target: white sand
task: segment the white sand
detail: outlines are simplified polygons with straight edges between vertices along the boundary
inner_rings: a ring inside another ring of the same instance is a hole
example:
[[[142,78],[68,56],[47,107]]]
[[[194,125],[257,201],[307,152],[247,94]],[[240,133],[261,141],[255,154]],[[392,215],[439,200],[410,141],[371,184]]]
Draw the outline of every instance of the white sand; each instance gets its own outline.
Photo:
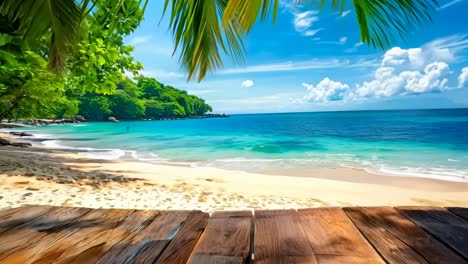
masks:
[[[166,210],[170,209],[199,210],[208,211],[234,209],[283,209],[328,206],[388,206],[409,205],[468,206],[468,184],[419,178],[397,177],[370,174],[364,171],[344,168],[334,168],[314,169],[291,173],[303,177],[259,174],[202,167],[195,168],[152,164],[139,162],[116,162],[92,160],[76,154],[52,151],[37,147],[24,149],[12,147],[0,147],[0,208],[19,206],[23,204],[38,204],[79,206],[97,208],[126,208]],[[274,174],[291,174],[286,172],[275,172]]]

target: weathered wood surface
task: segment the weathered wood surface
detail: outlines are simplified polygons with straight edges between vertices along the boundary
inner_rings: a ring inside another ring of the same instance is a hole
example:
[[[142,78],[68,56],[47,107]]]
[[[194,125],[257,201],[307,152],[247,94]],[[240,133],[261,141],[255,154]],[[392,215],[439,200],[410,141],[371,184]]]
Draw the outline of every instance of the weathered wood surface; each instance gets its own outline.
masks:
[[[316,208],[314,209],[307,209],[299,210],[299,215],[302,225],[318,261],[319,264],[326,263],[384,263],[367,241],[363,237],[345,214],[341,208]]]
[[[197,212],[192,212],[189,216],[183,227],[177,234],[173,239],[162,255],[156,263],[160,263],[169,264],[186,263],[198,240],[203,232],[209,217],[207,213]]]
[[[284,210],[280,211],[255,211],[254,255],[255,263],[317,263],[317,260],[303,228],[298,213],[293,210]]]
[[[368,208],[344,208],[345,211],[355,223],[356,225],[369,240],[384,258],[390,263],[401,263],[404,261],[418,263],[466,263],[464,259],[447,247],[442,243],[427,233],[420,227],[415,224],[391,207],[370,207]]]
[[[227,211],[215,212],[211,215],[198,211],[174,211],[99,209],[41,206],[26,206],[18,208],[0,210],[0,264],[93,263],[213,263],[233,264],[252,263],[315,263],[323,264],[372,263],[468,263],[468,225],[467,208],[410,207],[321,208],[296,210],[246,211]]]
[[[399,210],[407,217],[425,229],[429,233],[443,242],[463,256],[466,259],[468,259],[468,221],[448,211],[447,209],[438,207],[398,207]]]
[[[246,263],[249,259],[251,234],[252,220],[252,214],[250,211],[240,212],[214,212],[208,220],[206,228],[193,251],[188,262],[193,264],[214,263]]]
[[[463,219],[468,220],[468,208],[456,207],[451,207],[447,209],[454,214],[458,215],[460,217],[465,218]]]

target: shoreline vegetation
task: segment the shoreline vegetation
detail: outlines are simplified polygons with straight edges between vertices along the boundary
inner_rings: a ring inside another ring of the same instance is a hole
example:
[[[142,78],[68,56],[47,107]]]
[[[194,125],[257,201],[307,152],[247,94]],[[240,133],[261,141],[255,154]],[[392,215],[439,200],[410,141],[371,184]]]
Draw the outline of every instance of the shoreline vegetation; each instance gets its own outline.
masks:
[[[419,178],[379,175],[373,174],[363,170],[346,168],[321,168],[303,169],[299,171],[266,171],[262,173],[252,173],[207,167],[192,167],[119,160],[105,160],[91,159],[73,152],[61,151],[46,148],[34,142],[30,148],[22,148],[7,146],[0,147],[0,208],[15,207],[24,204],[39,204],[77,206],[97,208],[178,209],[197,209],[205,211],[242,209],[284,209],[329,206],[387,206],[410,205],[439,206],[468,206],[468,183]],[[17,142],[25,142],[20,138],[12,138],[13,134],[0,134],[2,138]]]

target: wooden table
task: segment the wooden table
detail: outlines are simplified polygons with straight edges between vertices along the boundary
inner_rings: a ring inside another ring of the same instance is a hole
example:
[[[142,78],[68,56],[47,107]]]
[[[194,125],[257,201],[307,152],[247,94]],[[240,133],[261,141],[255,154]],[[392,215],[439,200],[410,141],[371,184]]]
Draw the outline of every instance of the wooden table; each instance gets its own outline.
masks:
[[[202,263],[385,263],[445,263],[449,264],[468,263],[468,208],[413,207],[380,207],[322,208],[291,210],[238,211],[234,212],[224,211],[215,212],[210,215],[199,211],[172,211],[101,209],[43,206],[23,206],[23,207],[0,210],[0,263]]]

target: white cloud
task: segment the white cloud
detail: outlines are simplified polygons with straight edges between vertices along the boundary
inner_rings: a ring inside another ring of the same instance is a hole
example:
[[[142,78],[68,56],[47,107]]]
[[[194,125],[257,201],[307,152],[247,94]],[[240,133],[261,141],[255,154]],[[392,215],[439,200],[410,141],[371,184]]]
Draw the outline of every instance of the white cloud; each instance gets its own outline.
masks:
[[[361,46],[365,44],[362,42],[358,42],[356,43],[355,43],[353,47],[356,48],[360,47]]]
[[[304,99],[315,102],[323,102],[336,100],[359,99],[370,97],[375,98],[396,96],[400,95],[417,94],[439,92],[449,89],[447,77],[451,74],[449,64],[457,62],[457,54],[462,51],[468,49],[468,44],[467,35],[456,35],[443,38],[437,39],[417,48],[403,49],[399,47],[395,47],[389,50],[383,55],[379,66],[376,66],[373,78],[371,80],[358,84],[352,89],[346,84],[331,80],[327,77],[315,86],[310,84],[302,84],[309,89]],[[458,86],[461,87],[465,86],[468,79],[468,67],[464,67],[458,79]]]
[[[214,90],[199,89],[197,90],[187,90],[187,93],[195,95],[201,95],[206,94],[215,93],[218,91]]]
[[[294,21],[293,21],[295,29],[300,32],[304,31],[308,29],[312,26],[312,23],[317,21],[320,19],[316,16],[315,16],[318,12],[314,10],[311,10],[303,12],[294,14]]]
[[[276,63],[266,64],[262,64],[249,66],[242,68],[234,68],[222,70],[218,74],[243,74],[248,73],[271,72],[296,71],[301,70],[319,69],[336,68],[359,68],[374,67],[379,65],[375,60],[367,60],[363,59],[357,60],[324,59],[312,59],[314,60],[296,61],[289,61]]]
[[[168,79],[172,79],[184,78],[188,77],[184,74],[180,72],[167,71],[163,70],[142,70],[138,73],[147,77],[152,77],[157,79],[159,78]]]
[[[351,10],[347,10],[343,12],[342,11],[341,17],[345,17],[352,12]]]
[[[242,87],[246,88],[250,88],[250,87],[254,86],[254,81],[252,80],[245,80],[241,83]]]
[[[319,12],[314,10],[310,10],[308,11],[302,12],[292,11],[292,12],[294,16],[293,23],[295,30],[305,36],[312,36],[319,32],[319,31],[323,29],[312,29],[313,23],[318,21],[320,20],[318,16],[315,15]]]
[[[141,36],[132,38],[129,43],[130,45],[135,46],[146,43],[150,41],[152,37],[149,35],[145,36]]]
[[[449,7],[455,4],[464,1],[462,0],[454,0],[452,1],[447,3],[441,6],[439,9],[444,9]]]
[[[315,86],[307,83],[301,83],[307,89],[307,93],[304,97],[304,100],[312,102],[320,102],[339,101],[344,99],[347,94],[349,90],[349,85],[334,81],[326,77]]]
[[[339,40],[339,41],[341,44],[345,44],[346,43],[348,38],[346,37],[341,37]]]
[[[344,51],[348,53],[356,52],[359,48],[360,47],[365,44],[362,42],[358,42],[354,44],[352,48],[349,48]]]
[[[323,28],[318,28],[320,29],[311,30],[307,30],[304,32],[303,33],[304,36],[312,36],[316,35],[319,31],[323,30]]]
[[[464,67],[461,71],[461,73],[458,78],[458,87],[461,88],[465,87],[465,86],[468,82],[468,67]]]
[[[354,95],[361,97],[388,97],[397,95],[426,93],[431,92],[438,92],[447,89],[447,85],[448,79],[444,77],[449,74],[449,62],[453,61],[454,55],[451,51],[443,47],[435,45],[431,42],[419,48],[403,49],[399,47],[395,47],[387,51],[383,56],[380,67],[376,69],[373,80],[358,85]]]
[[[442,78],[449,73],[449,67],[447,63],[443,62],[434,62],[425,66],[423,71],[414,70],[414,71],[400,69],[407,69],[407,67],[400,68],[384,66],[380,67],[375,71],[374,80],[358,85],[354,95],[358,97],[388,97],[398,95],[413,94],[417,94],[442,91],[447,89],[447,78]]]

